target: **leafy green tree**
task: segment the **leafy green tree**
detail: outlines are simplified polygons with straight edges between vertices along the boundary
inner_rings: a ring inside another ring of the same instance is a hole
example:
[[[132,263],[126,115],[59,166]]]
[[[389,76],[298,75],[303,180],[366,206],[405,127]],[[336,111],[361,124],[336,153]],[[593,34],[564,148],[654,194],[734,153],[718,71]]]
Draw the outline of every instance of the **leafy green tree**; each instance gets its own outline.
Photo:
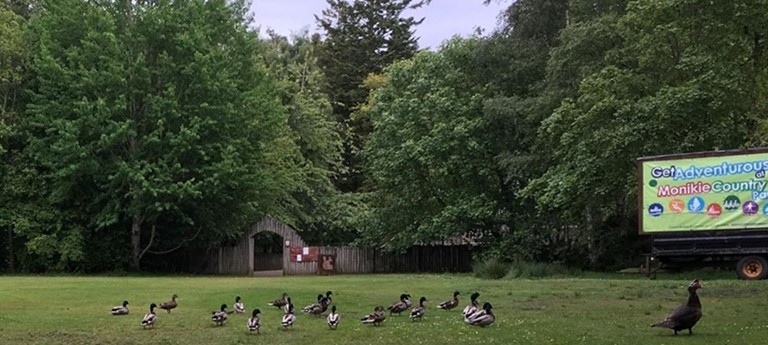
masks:
[[[486,88],[473,82],[466,73],[464,66],[471,63],[477,40],[453,39],[437,53],[425,51],[419,53],[411,59],[393,64],[385,70],[386,83],[373,93],[366,110],[375,127],[366,151],[371,175],[377,188],[372,194],[365,229],[369,240],[397,249],[406,248],[419,241],[437,240],[475,230],[488,228],[497,212],[497,201],[500,196],[500,180],[494,165],[487,123],[483,117],[483,101],[487,94]]]
[[[605,264],[637,230],[632,226],[636,217],[636,175],[635,158],[648,155],[740,147],[761,140],[753,131],[764,117],[763,104],[766,60],[763,54],[767,2],[737,1],[717,5],[702,1],[633,2],[616,26],[620,37],[616,37],[608,30],[590,30],[591,38],[583,38],[582,42],[610,40],[621,44],[603,54],[607,65],[584,77],[572,98],[567,98],[543,123],[540,132],[542,145],[552,149],[554,162],[543,175],[532,182],[524,192],[581,227],[580,245],[589,254],[587,263],[594,266]],[[581,63],[585,71],[596,70],[587,63]],[[565,66],[565,63],[553,61],[551,66]]]
[[[417,39],[412,31],[424,20],[403,16],[405,10],[422,6],[424,1],[404,0],[356,0],[352,1],[338,0],[327,0],[329,8],[323,11],[316,19],[325,36],[320,45],[318,61],[327,79],[327,93],[330,97],[336,119],[344,128],[344,168],[336,179],[336,185],[344,192],[359,191],[365,182],[362,175],[359,151],[371,130],[369,120],[361,114],[353,115],[358,107],[366,101],[368,91],[361,85],[369,73],[378,73],[386,66],[396,61],[410,58],[417,51]]]
[[[343,150],[339,127],[333,116],[333,110],[328,96],[324,91],[325,80],[317,61],[317,45],[307,33],[303,32],[290,38],[277,35],[273,32],[268,32],[269,49],[264,55],[269,70],[278,80],[280,98],[288,114],[288,122],[293,133],[292,137],[301,152],[302,160],[298,163],[297,178],[305,180],[306,188],[296,191],[289,218],[281,219],[299,229],[303,238],[311,243],[346,243],[353,239],[348,231],[351,213],[344,205],[344,199],[332,183],[332,179],[341,168],[342,161],[341,154]]]
[[[262,51],[255,33],[248,30],[247,5],[243,2],[188,0],[182,1],[91,3],[74,0],[45,2],[46,15],[32,21],[36,43],[33,67],[35,78],[29,110],[29,131],[34,134],[29,150],[46,172],[51,188],[50,201],[73,218],[69,227],[37,238],[55,238],[50,243],[60,243],[61,231],[69,233],[67,246],[81,250],[84,242],[93,233],[129,240],[130,264],[138,269],[145,254],[162,254],[180,247],[197,236],[204,241],[216,241],[235,236],[263,213],[279,214],[291,193],[303,186],[290,175],[301,155],[290,136],[287,118],[278,102],[274,84],[257,58]]]

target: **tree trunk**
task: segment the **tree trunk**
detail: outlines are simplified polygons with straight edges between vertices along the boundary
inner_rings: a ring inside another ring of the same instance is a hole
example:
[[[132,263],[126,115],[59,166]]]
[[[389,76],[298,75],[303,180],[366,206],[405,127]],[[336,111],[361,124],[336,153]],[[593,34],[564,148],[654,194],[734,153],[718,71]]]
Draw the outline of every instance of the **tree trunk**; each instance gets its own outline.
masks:
[[[132,265],[135,270],[140,270],[140,262],[142,254],[141,241],[141,233],[142,217],[137,215],[133,217],[131,234],[132,254]]]
[[[8,243],[8,268],[10,273],[15,273],[15,259],[14,255],[13,238],[13,231],[11,226],[10,225],[7,229]]]

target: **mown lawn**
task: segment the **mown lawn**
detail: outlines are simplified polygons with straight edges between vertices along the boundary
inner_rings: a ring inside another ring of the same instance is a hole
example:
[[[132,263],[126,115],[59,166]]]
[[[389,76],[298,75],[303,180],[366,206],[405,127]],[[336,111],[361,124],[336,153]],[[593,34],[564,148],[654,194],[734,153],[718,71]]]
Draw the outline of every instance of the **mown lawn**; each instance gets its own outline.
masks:
[[[728,277],[703,279],[704,287],[700,293],[705,314],[691,337],[686,333],[674,338],[671,330],[648,327],[686,299],[685,288],[693,276],[671,276],[650,280],[637,276],[631,279],[610,275],[591,275],[587,278],[482,280],[466,275],[355,275],[357,276],[252,278],[232,277],[64,277],[0,276],[0,344],[365,344],[735,344],[759,344],[768,339],[768,287],[764,281],[741,281]],[[317,294],[328,290],[334,291],[334,301],[343,317],[339,330],[329,331],[323,320],[299,312],[296,326],[286,331],[278,329],[282,312],[265,304],[286,291],[292,296],[297,309],[313,302]],[[422,322],[411,322],[406,315],[389,317],[381,327],[360,324],[358,318],[370,312],[377,305],[390,305],[404,290],[417,298],[423,295],[429,299],[427,315]],[[243,298],[249,313],[256,306],[263,311],[262,335],[248,335],[245,326],[247,315],[232,315],[224,327],[214,327],[209,314],[223,302],[231,307],[236,294]],[[493,303],[498,322],[484,329],[465,325],[459,315],[472,291],[480,291],[480,300]],[[143,330],[139,324],[150,303],[168,300],[173,293],[179,294],[179,307],[170,314],[160,309],[155,329]],[[453,290],[461,290],[460,307],[450,312],[434,309],[435,304],[449,298]],[[131,315],[112,317],[108,310],[125,299],[131,303]]]

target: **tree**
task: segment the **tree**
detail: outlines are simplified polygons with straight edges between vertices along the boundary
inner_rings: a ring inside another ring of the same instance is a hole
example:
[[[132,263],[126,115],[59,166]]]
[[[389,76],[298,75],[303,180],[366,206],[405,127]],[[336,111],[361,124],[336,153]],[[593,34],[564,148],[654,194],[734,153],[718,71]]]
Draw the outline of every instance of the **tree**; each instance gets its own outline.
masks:
[[[378,73],[386,66],[396,61],[410,58],[417,51],[417,41],[412,30],[424,20],[402,16],[405,10],[422,6],[423,1],[405,0],[378,0],[362,1],[328,0],[329,8],[323,11],[322,16],[315,16],[319,26],[324,32],[325,38],[320,45],[318,61],[327,79],[327,93],[330,97],[336,119],[345,129],[344,169],[336,180],[336,185],[344,192],[358,191],[363,185],[359,152],[371,128],[368,120],[361,114],[352,116],[356,109],[367,100],[367,90],[361,86],[368,73]]]
[[[335,121],[331,104],[327,94],[323,91],[325,79],[317,63],[317,46],[305,31],[290,38],[280,36],[273,32],[268,32],[269,49],[264,55],[268,68],[278,81],[280,99],[288,113],[288,122],[292,132],[292,137],[301,152],[302,159],[297,166],[295,173],[296,178],[305,181],[306,188],[298,190],[294,193],[294,201],[289,214],[280,219],[300,230],[303,239],[311,243],[343,243],[353,240],[343,230],[349,222],[350,212],[343,207],[344,202],[331,180],[341,168],[342,141],[340,135],[339,124]]]
[[[543,122],[540,134],[542,146],[552,148],[553,163],[542,176],[534,180],[523,192],[581,227],[582,248],[589,254],[587,263],[593,266],[609,264],[610,259],[637,230],[632,226],[636,218],[636,158],[640,156],[742,147],[763,139],[753,131],[764,117],[764,81],[767,61],[763,55],[766,2],[733,1],[722,6],[698,1],[633,2],[616,26],[620,37],[609,39],[620,44],[604,53],[605,65],[596,69],[589,63],[579,63],[584,71],[595,71],[584,76],[572,98],[568,98]],[[582,42],[597,42],[614,35],[609,30],[589,30],[593,38],[582,38]],[[566,66],[565,61],[553,62],[550,66]]]
[[[483,116],[483,102],[488,90],[482,85],[474,83],[467,73],[477,41],[454,39],[441,48],[437,53],[422,51],[409,60],[398,62],[385,69],[386,83],[373,92],[365,111],[372,121],[374,129],[366,152],[369,172],[377,188],[372,192],[369,213],[362,226],[369,241],[395,249],[406,248],[419,241],[441,240],[447,237],[490,228],[497,213],[497,201],[502,193],[499,176],[495,167],[487,124]]]
[[[51,186],[50,201],[73,218],[65,231],[72,239],[70,247],[81,248],[91,232],[130,241],[130,264],[138,270],[145,254],[162,254],[180,247],[197,237],[210,242],[235,236],[262,214],[282,212],[281,204],[301,185],[289,175],[301,155],[289,137],[288,121],[276,98],[275,86],[256,57],[262,52],[255,33],[248,31],[247,5],[243,2],[188,0],[182,1],[91,3],[73,0],[44,3],[46,14],[32,21],[36,44],[33,68],[35,76],[29,108],[29,131],[33,136],[29,150],[46,173]]]

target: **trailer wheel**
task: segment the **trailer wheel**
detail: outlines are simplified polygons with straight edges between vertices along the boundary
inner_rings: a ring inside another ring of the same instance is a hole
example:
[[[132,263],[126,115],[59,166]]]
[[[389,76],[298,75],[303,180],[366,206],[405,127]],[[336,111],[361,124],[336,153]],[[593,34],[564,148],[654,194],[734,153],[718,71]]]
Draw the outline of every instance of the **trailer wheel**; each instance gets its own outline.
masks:
[[[768,273],[768,263],[764,257],[758,256],[748,256],[743,258],[738,262],[737,267],[737,271],[738,275],[741,279],[750,280],[759,280],[765,278]]]

